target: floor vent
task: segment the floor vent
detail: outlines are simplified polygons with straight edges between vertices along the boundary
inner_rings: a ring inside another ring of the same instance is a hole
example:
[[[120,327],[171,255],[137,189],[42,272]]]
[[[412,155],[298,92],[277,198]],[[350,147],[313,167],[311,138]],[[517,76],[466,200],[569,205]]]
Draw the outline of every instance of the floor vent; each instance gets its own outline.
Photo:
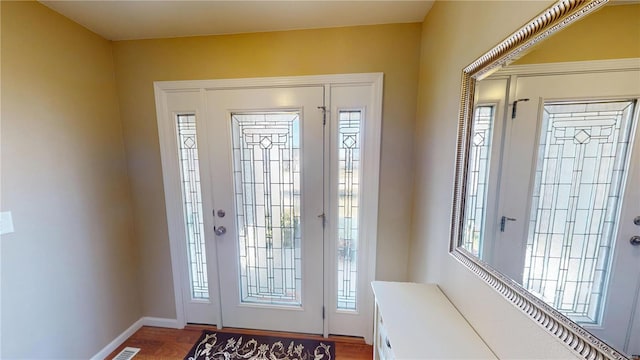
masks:
[[[127,360],[131,359],[141,350],[140,348],[126,347],[117,355],[112,359],[115,360]]]

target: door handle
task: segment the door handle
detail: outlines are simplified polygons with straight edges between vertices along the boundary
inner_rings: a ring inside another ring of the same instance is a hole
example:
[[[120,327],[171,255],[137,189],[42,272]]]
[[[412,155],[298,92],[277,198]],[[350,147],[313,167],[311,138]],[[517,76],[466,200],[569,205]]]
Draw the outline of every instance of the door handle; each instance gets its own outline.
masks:
[[[219,227],[214,227],[214,231],[217,236],[220,236],[225,234],[226,232],[226,228],[223,226],[217,226]]]
[[[504,232],[505,231],[506,221],[516,221],[517,219],[504,216],[501,217],[500,226],[500,232]]]
[[[630,239],[630,243],[634,246],[640,246],[640,236],[636,235],[637,236],[632,236]]]
[[[633,219],[633,223],[636,225],[640,226],[640,216],[637,216]]]

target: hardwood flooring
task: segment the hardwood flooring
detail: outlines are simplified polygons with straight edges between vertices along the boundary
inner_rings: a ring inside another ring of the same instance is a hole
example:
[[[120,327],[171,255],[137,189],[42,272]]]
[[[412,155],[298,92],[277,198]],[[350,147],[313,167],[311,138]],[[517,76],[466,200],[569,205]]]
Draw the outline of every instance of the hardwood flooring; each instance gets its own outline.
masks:
[[[132,359],[137,360],[162,359],[183,359],[200,336],[203,329],[216,330],[215,326],[188,325],[183,329],[174,329],[151,327],[144,326],[135,333],[105,359],[111,360],[125,347],[132,347],[141,348],[141,351]],[[364,343],[364,339],[358,338],[335,336],[330,336],[330,340],[335,342],[336,348],[336,360],[369,360],[373,358],[373,347]],[[281,336],[294,338],[315,339],[322,339],[321,336],[302,334],[273,332],[254,330],[225,328],[220,332],[273,336]]]

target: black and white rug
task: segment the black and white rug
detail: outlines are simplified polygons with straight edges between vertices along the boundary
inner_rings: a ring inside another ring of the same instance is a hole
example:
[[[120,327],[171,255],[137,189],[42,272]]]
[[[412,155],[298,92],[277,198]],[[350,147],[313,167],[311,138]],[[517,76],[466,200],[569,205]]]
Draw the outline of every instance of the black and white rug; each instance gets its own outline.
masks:
[[[335,345],[332,341],[298,339],[226,333],[204,330],[200,338],[190,351],[184,360],[232,360],[236,359],[249,360],[331,360],[335,358]]]

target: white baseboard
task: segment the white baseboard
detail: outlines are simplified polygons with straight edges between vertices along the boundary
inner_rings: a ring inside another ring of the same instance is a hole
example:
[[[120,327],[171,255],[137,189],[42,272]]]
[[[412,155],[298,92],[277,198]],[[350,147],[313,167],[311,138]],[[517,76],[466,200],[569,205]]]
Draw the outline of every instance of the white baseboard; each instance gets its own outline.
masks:
[[[177,320],[173,319],[153,317],[144,317],[141,319],[143,322],[143,326],[161,327],[168,328],[181,329],[185,327],[179,325]]]
[[[112,341],[95,355],[90,360],[102,360],[104,359],[127,339],[143,326],[143,318],[138,320]]]
[[[95,355],[90,360],[103,360],[143,326],[163,327],[168,328],[174,328],[178,329],[184,327],[178,325],[178,321],[176,319],[172,319],[152,317],[142,317],[134,323]]]

